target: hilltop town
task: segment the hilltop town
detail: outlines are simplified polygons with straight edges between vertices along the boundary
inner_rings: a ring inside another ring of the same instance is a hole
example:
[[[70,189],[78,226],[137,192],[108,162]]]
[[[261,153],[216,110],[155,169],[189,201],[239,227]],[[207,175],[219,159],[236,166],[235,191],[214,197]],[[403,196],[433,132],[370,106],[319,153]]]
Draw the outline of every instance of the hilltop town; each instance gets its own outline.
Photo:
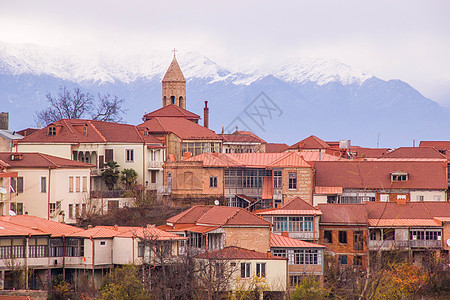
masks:
[[[40,128],[29,128],[18,131],[9,130],[7,112],[0,113],[0,285],[1,295],[26,295],[39,299],[48,297],[121,299],[111,286],[130,283],[129,298],[144,299],[319,299],[335,296],[350,299],[399,299],[415,294],[449,295],[450,228],[449,177],[450,141],[421,141],[417,147],[373,148],[352,145],[351,140],[325,141],[298,128],[298,142],[292,145],[273,143],[237,126],[230,131],[215,132],[209,128],[210,111],[206,100],[202,116],[188,110],[189,100],[186,96],[186,80],[175,56],[162,79],[162,108],[142,115],[142,123],[134,125],[87,119],[60,119]],[[254,104],[259,110],[258,119],[277,108],[268,107],[263,94]],[[130,211],[143,213],[138,221],[130,218]]]

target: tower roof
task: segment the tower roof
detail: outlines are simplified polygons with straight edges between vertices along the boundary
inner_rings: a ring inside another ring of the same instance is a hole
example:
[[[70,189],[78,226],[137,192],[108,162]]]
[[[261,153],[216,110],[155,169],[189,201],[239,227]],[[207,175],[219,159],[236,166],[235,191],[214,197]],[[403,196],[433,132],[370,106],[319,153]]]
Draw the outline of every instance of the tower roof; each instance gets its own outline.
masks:
[[[177,61],[175,55],[174,55],[173,59],[169,67],[164,76],[162,81],[181,81],[185,82],[186,81],[185,78]]]

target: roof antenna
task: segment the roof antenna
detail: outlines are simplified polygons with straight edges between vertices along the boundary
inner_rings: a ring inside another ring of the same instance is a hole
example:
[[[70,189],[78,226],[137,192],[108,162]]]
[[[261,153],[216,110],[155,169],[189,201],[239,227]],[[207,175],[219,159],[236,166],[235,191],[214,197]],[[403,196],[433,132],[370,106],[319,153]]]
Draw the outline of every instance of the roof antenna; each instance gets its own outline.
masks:
[[[378,133],[377,136],[377,148],[379,148],[380,137],[380,133]]]
[[[415,147],[415,139],[413,139],[413,147]]]
[[[176,51],[175,47],[172,51],[174,54],[174,59],[176,55],[176,53],[177,49]]]

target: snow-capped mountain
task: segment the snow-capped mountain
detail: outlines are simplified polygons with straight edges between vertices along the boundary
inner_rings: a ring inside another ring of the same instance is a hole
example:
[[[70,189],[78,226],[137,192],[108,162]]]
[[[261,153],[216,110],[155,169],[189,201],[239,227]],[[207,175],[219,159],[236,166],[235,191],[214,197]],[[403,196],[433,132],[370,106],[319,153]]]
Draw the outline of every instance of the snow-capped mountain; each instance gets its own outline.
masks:
[[[239,72],[233,71],[196,52],[187,51],[177,53],[177,59],[187,80],[187,101],[188,109],[201,114],[204,99],[209,101],[212,129],[219,130],[223,125],[227,128],[248,128],[269,141],[292,143],[314,133],[325,140],[352,139],[354,143],[366,146],[375,146],[380,133],[381,146],[411,145],[412,139],[447,139],[447,110],[422,95],[408,84],[399,80],[384,81],[356,70],[340,61],[321,58],[293,58],[279,65],[269,64]],[[139,124],[143,114],[161,106],[161,79],[172,58],[165,52],[152,51],[132,56],[114,57],[105,53],[71,53],[56,49],[27,44],[12,44],[0,42],[0,111],[10,111],[10,128],[19,129],[36,125],[33,117],[36,111],[46,106],[45,94],[57,92],[59,86],[79,87],[94,94],[98,92],[114,94],[126,100],[125,105],[128,111],[124,119],[131,124]],[[257,96],[263,91],[272,105],[274,114],[259,104]],[[263,119],[261,110],[271,117]]]

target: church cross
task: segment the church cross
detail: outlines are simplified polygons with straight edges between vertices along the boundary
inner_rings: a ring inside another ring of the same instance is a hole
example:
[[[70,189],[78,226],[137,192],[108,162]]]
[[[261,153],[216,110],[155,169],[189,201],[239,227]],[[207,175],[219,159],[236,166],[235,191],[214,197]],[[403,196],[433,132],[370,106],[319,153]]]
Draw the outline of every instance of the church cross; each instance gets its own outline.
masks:
[[[174,58],[177,50],[175,48],[171,51],[174,53]]]

